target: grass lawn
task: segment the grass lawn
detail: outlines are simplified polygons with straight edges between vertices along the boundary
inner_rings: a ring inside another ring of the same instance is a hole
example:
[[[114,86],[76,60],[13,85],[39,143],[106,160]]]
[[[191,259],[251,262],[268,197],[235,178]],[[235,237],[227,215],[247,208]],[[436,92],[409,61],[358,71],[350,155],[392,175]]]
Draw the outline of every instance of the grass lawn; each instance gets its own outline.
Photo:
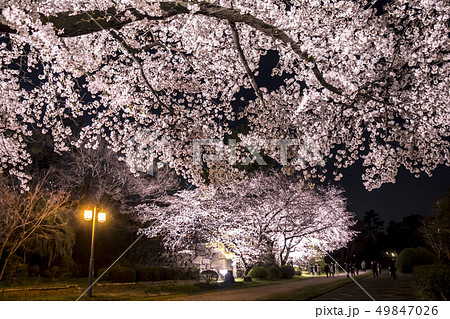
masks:
[[[307,279],[307,277],[296,276],[292,279],[286,280],[258,280],[256,279],[251,282],[245,282],[241,279],[237,279],[234,285],[226,287],[222,285],[214,284],[209,285],[195,281],[167,281],[157,282],[116,284],[112,283],[102,282],[93,287],[93,297],[89,298],[84,295],[80,300],[110,300],[114,301],[125,300],[162,300],[174,298],[207,291],[216,291],[222,289],[241,289],[289,282]],[[74,278],[61,281],[38,280],[31,278],[13,286],[0,286],[0,300],[19,300],[23,301],[30,300],[76,300],[84,291],[87,287],[87,278]],[[66,285],[70,287],[65,289],[54,289]],[[43,289],[46,287],[53,289]]]

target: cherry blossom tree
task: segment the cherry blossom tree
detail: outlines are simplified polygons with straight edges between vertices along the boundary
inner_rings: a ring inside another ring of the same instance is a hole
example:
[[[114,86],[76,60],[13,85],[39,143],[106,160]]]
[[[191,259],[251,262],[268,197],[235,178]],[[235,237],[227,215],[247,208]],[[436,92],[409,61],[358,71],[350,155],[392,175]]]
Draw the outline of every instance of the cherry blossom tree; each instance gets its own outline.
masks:
[[[0,4],[1,61],[0,110],[0,155],[2,166],[26,182],[29,178],[22,170],[31,161],[25,144],[33,126],[53,136],[57,151],[68,150],[67,139],[73,132],[64,122],[72,118],[83,118],[86,122],[75,145],[96,146],[100,137],[107,139],[111,149],[125,153],[134,170],[138,169],[134,158],[144,158],[149,164],[156,158],[167,163],[179,173],[199,184],[203,167],[193,163],[192,142],[196,139],[223,139],[230,130],[230,124],[241,117],[248,121],[249,133],[236,143],[244,148],[249,141],[283,164],[286,171],[301,170],[306,178],[324,176],[325,172],[322,159],[329,159],[339,168],[348,166],[361,159],[366,169],[362,177],[368,190],[393,181],[401,164],[416,176],[425,171],[429,176],[438,164],[450,165],[449,53],[448,35],[450,4],[445,0],[391,0],[381,8],[381,1],[327,0],[225,0],[191,1],[117,0],[68,1],[2,0]],[[279,57],[278,65],[271,70],[273,75],[283,75],[283,84],[275,89],[261,86],[258,78],[260,57],[275,50]],[[241,88],[252,88],[255,94],[241,110],[233,109],[232,104]],[[294,140],[296,145],[273,143],[283,139]],[[136,156],[136,145],[140,145],[146,156]],[[247,158],[248,152],[238,152],[238,159]],[[318,156],[305,156],[312,150]],[[334,172],[338,180],[341,173]]]
[[[275,172],[269,174],[257,173],[250,177],[230,183],[223,184],[218,187],[212,186],[182,191],[167,200],[165,205],[144,205],[137,207],[136,211],[141,222],[152,222],[151,226],[141,230],[150,237],[160,236],[168,250],[187,250],[200,243],[221,246],[248,270],[256,261],[263,261],[268,257],[279,264],[285,264],[291,259],[318,248],[324,251],[334,250],[345,246],[354,234],[349,228],[354,224],[353,215],[346,210],[346,203],[341,190],[332,187],[313,190],[303,188],[297,180]]]

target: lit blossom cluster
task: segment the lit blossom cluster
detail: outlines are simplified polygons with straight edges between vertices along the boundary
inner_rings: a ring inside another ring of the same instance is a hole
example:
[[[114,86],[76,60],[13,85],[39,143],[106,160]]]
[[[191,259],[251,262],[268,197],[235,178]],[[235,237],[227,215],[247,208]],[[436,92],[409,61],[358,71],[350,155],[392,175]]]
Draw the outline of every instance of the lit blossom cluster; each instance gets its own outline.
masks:
[[[354,215],[346,210],[346,201],[341,190],[332,187],[313,190],[302,187],[297,180],[273,172],[269,174],[261,173],[215,187],[211,186],[182,191],[167,199],[164,204],[142,205],[136,207],[135,212],[142,223],[151,223],[150,227],[140,230],[150,237],[160,237],[166,248],[173,252],[194,249],[196,244],[205,243],[223,248],[233,256],[235,260],[246,268],[268,256],[273,256],[280,265],[309,254],[313,251],[330,251],[344,247],[352,238],[354,234],[350,227],[354,224]]]
[[[71,1],[67,0],[35,1],[1,0],[0,5],[1,59],[0,110],[0,154],[3,167],[18,175],[29,162],[25,140],[35,128],[52,135],[57,152],[67,150],[72,130],[67,123],[81,117],[85,123],[78,135],[74,146],[96,147],[100,138],[106,139],[113,150],[121,152],[134,171],[138,169],[135,158],[143,158],[130,143],[137,143],[134,137],[143,132],[157,133],[148,144],[152,154],[143,157],[149,163],[158,158],[166,162],[180,174],[198,184],[202,183],[202,165],[193,165],[192,144],[193,139],[222,139],[230,132],[229,123],[243,117],[250,123],[246,139],[298,139],[298,145],[314,142],[315,152],[335,163],[335,179],[342,177],[339,171],[361,159],[366,169],[363,179],[367,189],[374,189],[387,182],[394,182],[399,167],[403,165],[413,174],[424,172],[430,175],[438,164],[450,165],[449,48],[448,36],[450,4],[445,0],[392,0],[379,12],[365,1],[305,0],[234,0],[186,1],[124,0]],[[284,76],[284,85],[275,89],[258,86],[259,60],[270,50],[278,51],[279,61],[271,73]],[[301,170],[306,178],[326,178],[322,160],[313,159],[303,162],[289,161],[285,171]],[[243,87],[253,89],[256,96],[241,110],[233,110],[232,103]],[[274,158],[280,158],[280,148],[271,144],[262,144],[262,150]],[[297,158],[302,147],[290,147],[290,158]]]

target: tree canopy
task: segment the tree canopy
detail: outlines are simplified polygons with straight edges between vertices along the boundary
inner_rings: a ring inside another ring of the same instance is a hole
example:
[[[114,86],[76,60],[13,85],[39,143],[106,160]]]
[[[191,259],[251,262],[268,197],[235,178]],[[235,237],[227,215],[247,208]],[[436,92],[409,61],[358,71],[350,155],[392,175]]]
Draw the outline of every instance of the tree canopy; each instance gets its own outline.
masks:
[[[243,161],[248,157],[247,145],[252,144],[283,164],[287,171],[301,170],[307,179],[325,175],[324,160],[331,160],[337,168],[346,167],[361,159],[366,169],[362,177],[367,189],[377,188],[384,183],[393,181],[401,164],[414,174],[430,173],[440,164],[450,165],[449,48],[448,34],[450,5],[446,0],[418,1],[391,0],[381,8],[375,1],[331,0],[263,0],[157,1],[153,0],[83,1],[55,0],[48,1],[4,0],[0,2],[1,63],[0,108],[0,155],[2,166],[26,182],[24,168],[31,161],[26,145],[32,130],[37,129],[52,135],[57,151],[68,149],[67,137],[75,133],[68,122],[80,117],[85,123],[77,133],[76,146],[97,147],[100,138],[105,138],[113,150],[122,152],[135,171],[141,166],[146,167],[156,159],[166,162],[179,173],[195,182],[201,182],[202,165],[195,165],[192,142],[199,139],[217,139],[221,143],[233,124],[240,119],[248,123],[248,133],[237,141],[237,161]],[[259,75],[261,55],[277,51],[280,60],[270,73],[283,76],[283,84],[276,88],[262,87]],[[255,94],[240,110],[232,106],[241,88],[251,88]],[[145,156],[137,155],[137,144]],[[284,147],[280,140],[290,141]]]

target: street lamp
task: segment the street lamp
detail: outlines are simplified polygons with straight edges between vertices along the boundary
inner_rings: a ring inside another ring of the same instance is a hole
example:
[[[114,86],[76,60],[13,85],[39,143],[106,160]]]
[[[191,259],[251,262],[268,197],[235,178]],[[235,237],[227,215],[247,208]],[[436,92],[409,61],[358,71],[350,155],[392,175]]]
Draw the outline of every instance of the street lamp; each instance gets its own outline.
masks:
[[[94,250],[95,228],[95,222],[97,218],[100,223],[107,221],[106,220],[106,213],[104,212],[99,212],[97,215],[97,207],[94,207],[93,211],[89,209],[84,211],[84,218],[87,222],[92,220],[92,230],[91,245],[89,265],[88,283],[88,287],[87,296],[90,297],[92,296],[92,287],[91,287],[93,279],[94,271]]]

